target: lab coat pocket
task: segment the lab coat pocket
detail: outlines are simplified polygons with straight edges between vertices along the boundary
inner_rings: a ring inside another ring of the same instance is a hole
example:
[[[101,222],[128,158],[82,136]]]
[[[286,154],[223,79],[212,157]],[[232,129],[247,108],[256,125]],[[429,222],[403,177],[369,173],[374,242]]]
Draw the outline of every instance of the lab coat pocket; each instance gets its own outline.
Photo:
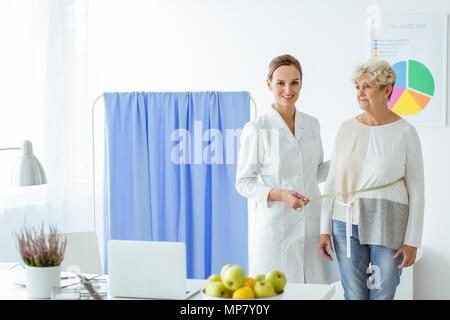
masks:
[[[271,201],[270,205],[266,208],[262,207],[259,208],[258,219],[255,226],[255,234],[258,234],[264,237],[275,238],[280,236],[281,232],[281,223],[283,218],[284,206],[283,201]]]
[[[259,150],[258,159],[260,159],[260,175],[275,175],[278,173],[280,165],[280,145],[279,132],[276,130],[270,130],[270,132],[264,131],[260,132],[259,141],[260,146]]]
[[[260,167],[260,174],[264,176],[272,176],[278,174],[280,165],[280,160],[279,151],[274,148],[270,148],[269,151],[265,150],[261,166]]]
[[[254,227],[254,232],[252,244],[252,254],[249,258],[249,266],[252,274],[254,275],[266,273],[271,270],[276,270],[281,268],[281,263],[282,253],[281,253],[283,237],[283,225],[284,203],[281,201],[273,201],[268,208],[260,207]]]

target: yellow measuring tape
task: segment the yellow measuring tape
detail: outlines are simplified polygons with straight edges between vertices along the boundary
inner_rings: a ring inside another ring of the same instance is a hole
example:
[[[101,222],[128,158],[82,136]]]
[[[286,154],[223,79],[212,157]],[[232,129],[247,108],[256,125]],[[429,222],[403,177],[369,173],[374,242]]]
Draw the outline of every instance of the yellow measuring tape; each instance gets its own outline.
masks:
[[[354,194],[372,191],[383,189],[391,186],[405,179],[402,177],[397,180],[391,183],[379,186],[368,188],[362,189],[357,191],[345,192],[341,192],[326,194],[308,199],[311,200],[318,199],[328,197],[333,197],[341,195],[345,195]],[[299,212],[302,212],[304,208],[304,203],[302,199],[299,199],[301,204],[301,208],[299,208],[294,209]]]

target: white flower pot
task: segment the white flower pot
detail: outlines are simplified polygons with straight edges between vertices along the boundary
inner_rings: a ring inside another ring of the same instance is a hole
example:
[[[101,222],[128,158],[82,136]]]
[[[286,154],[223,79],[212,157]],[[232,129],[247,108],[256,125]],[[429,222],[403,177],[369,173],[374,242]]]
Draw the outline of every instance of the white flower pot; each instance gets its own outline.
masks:
[[[34,267],[26,266],[26,289],[28,298],[37,299],[50,299],[53,287],[60,287],[60,266],[50,267]]]

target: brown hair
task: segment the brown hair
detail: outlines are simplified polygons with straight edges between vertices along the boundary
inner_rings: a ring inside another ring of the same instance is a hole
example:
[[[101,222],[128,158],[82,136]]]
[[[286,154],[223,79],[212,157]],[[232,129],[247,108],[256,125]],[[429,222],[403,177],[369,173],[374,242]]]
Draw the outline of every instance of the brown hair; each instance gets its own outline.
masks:
[[[267,78],[267,79],[271,81],[274,71],[281,66],[286,65],[292,65],[297,68],[300,73],[300,81],[302,81],[302,69],[300,63],[296,58],[291,55],[287,54],[286,54],[274,58],[270,63],[269,68],[269,72]]]

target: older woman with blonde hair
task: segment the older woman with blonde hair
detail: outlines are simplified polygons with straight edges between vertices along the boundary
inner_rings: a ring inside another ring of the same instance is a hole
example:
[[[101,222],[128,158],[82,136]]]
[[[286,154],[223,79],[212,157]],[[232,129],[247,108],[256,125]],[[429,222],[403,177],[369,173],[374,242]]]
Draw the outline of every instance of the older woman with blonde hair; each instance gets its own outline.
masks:
[[[345,299],[393,299],[400,280],[402,269],[414,264],[417,250],[421,242],[424,210],[424,178],[421,145],[416,129],[412,125],[389,109],[388,104],[396,78],[395,72],[386,61],[373,60],[358,67],[353,76],[356,89],[356,98],[363,112],[355,117],[346,121],[341,125],[336,138],[328,177],[323,190],[327,194],[339,193],[335,197],[325,198],[322,203],[321,218],[321,233],[318,248],[324,258],[331,260],[330,252],[336,252]],[[334,250],[329,236],[333,236]]]

